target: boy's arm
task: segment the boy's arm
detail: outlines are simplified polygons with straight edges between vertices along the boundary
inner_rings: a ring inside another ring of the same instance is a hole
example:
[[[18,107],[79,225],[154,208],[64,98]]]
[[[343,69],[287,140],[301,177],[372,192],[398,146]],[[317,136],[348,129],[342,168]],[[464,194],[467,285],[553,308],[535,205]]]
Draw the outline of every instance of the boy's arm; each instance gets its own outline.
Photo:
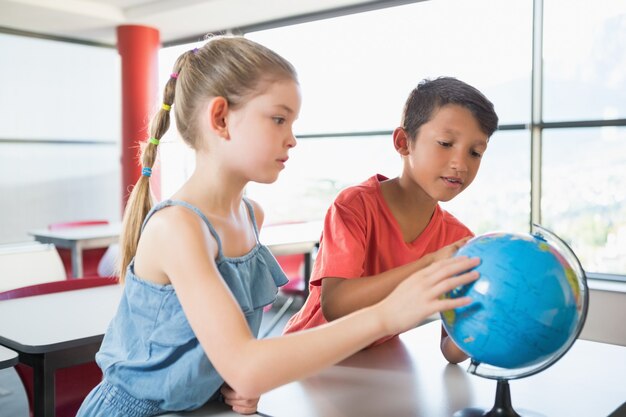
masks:
[[[363,308],[376,304],[392,292],[397,286],[401,282],[413,273],[431,264],[435,259],[434,254],[428,254],[418,260],[376,275],[354,279],[326,277],[321,280],[321,306],[323,314],[327,321],[335,320]]]
[[[355,279],[350,279],[331,277],[326,277],[321,280],[321,306],[323,314],[327,321],[331,321],[349,314],[362,308],[370,306],[382,300],[395,289],[397,285],[413,273],[426,267],[438,260],[446,259],[452,256],[470,237],[467,237],[446,246],[415,261],[379,274]]]

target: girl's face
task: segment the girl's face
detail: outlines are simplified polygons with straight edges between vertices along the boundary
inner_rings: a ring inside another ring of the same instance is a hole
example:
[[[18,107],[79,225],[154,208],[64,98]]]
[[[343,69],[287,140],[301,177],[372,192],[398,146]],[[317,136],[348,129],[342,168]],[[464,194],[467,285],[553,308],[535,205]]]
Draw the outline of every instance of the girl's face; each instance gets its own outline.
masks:
[[[482,132],[476,119],[468,109],[458,105],[446,105],[437,110],[430,121],[420,127],[416,138],[409,146],[409,153],[405,159],[404,174],[409,176],[424,192],[427,196],[436,201],[449,201],[468,187],[474,179],[479,169],[482,157],[487,148],[488,136]]]
[[[289,150],[297,144],[293,132],[293,124],[298,117],[301,105],[300,89],[297,83],[291,80],[284,80],[266,84],[261,94],[254,96],[241,107],[229,111],[227,120],[230,139],[232,143],[230,159],[230,165],[247,180],[263,183],[271,183],[275,181],[287,162]]]

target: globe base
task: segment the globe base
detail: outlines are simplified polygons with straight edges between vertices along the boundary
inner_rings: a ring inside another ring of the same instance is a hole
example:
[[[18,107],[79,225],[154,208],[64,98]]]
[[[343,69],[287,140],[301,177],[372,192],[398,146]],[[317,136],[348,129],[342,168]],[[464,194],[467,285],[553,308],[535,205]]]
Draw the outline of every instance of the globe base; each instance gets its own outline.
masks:
[[[453,414],[453,417],[544,417],[546,416],[529,411],[520,411],[521,415],[515,411],[512,406],[508,381],[504,379],[499,379],[497,385],[496,396],[494,405],[491,410],[487,410],[478,408],[468,408],[460,410]]]
[[[512,410],[513,414],[509,414],[508,411],[490,409],[492,410],[477,408],[467,408],[458,411],[453,414],[453,417],[516,417],[514,416],[523,417],[546,417],[545,415],[532,412],[533,411],[522,410],[518,413]]]

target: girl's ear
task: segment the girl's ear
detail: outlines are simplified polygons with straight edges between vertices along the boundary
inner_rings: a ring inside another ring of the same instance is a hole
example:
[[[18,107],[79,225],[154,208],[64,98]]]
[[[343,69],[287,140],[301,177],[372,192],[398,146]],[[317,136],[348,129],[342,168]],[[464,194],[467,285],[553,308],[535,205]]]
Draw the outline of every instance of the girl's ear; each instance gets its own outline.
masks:
[[[397,152],[401,155],[406,156],[410,154],[409,148],[409,144],[410,140],[406,132],[403,128],[399,127],[394,130],[393,134],[393,138],[394,146]]]
[[[228,101],[223,97],[216,97],[210,101],[207,111],[208,112],[210,128],[220,137],[227,139],[229,139],[229,134],[227,126],[226,119],[229,109]]]

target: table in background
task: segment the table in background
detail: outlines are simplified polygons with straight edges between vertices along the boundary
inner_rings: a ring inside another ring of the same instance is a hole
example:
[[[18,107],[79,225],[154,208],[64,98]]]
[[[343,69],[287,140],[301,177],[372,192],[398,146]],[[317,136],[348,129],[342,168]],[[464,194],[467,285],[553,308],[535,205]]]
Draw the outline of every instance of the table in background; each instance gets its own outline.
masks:
[[[18,357],[18,353],[14,351],[3,346],[0,346],[0,369],[8,368],[13,366],[19,362]]]
[[[119,241],[121,230],[121,223],[112,223],[107,225],[100,225],[54,230],[43,229],[33,230],[28,233],[38,241],[44,243],[50,243],[60,248],[67,248],[71,250],[72,275],[76,277],[83,277],[82,251],[86,249],[105,248]],[[260,240],[263,244],[267,245],[275,256],[297,254],[301,253],[305,255],[305,279],[310,275],[313,252],[318,245],[323,225],[322,221],[267,226],[261,230]]]
[[[451,365],[446,362],[439,350],[440,324],[438,320],[412,330],[384,344],[360,352],[342,362],[306,379],[277,388],[262,396],[258,408],[262,416],[281,417],[450,417],[458,410],[470,407],[491,408],[495,398],[496,382],[466,373],[468,361],[460,365]],[[536,375],[510,382],[513,407],[519,412],[526,410],[552,417],[606,417],[626,401],[626,347],[582,340],[578,340],[567,354],[553,366]],[[218,404],[207,404],[203,409],[188,413],[172,413],[165,416],[196,417],[233,417],[239,415]]]
[[[19,361],[33,368],[34,396],[34,415],[40,417],[54,417],[54,373],[56,369],[93,361],[102,341],[105,332],[117,309],[122,292],[122,285],[108,285],[99,287],[0,301],[0,344],[19,353]]]
[[[105,225],[99,225],[85,226],[55,230],[41,229],[29,231],[29,234],[33,236],[38,242],[54,244],[56,247],[70,249],[71,253],[72,274],[74,278],[83,276],[82,252],[87,249],[106,248],[112,244],[118,242],[121,229],[121,223],[112,223]]]

